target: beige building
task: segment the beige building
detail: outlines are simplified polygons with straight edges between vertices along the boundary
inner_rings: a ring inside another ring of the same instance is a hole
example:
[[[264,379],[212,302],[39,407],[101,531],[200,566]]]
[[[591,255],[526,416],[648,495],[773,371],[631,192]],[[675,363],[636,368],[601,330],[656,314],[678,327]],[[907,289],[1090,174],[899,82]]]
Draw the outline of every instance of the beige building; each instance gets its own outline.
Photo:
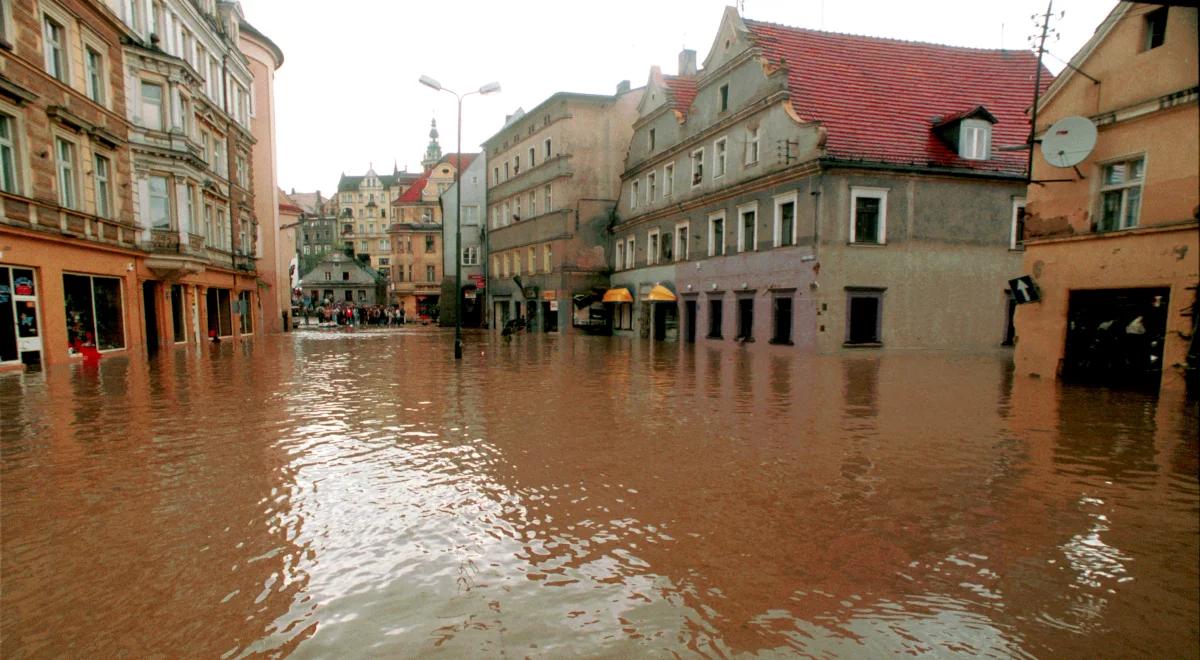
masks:
[[[508,119],[504,127],[484,143],[488,161],[486,257],[489,261],[486,287],[492,327],[500,330],[509,319],[524,318],[535,331],[555,332],[603,326],[603,321],[591,318],[590,304],[574,305],[575,300],[589,301],[608,286],[609,225],[620,189],[620,176],[643,89],[631,90],[626,80],[612,96],[562,92],[555,94],[527,113],[519,111]]]
[[[436,129],[430,133],[434,140],[427,154],[426,172],[391,203],[391,223],[388,233],[391,250],[388,271],[380,271],[389,278],[389,303],[403,305],[407,318],[434,321],[438,316],[443,270],[442,209],[438,197],[453,185],[460,161],[468,165],[472,155],[459,156],[453,153],[430,161],[436,142]]]
[[[1024,272],[1034,278],[1041,301],[1021,305],[1015,321],[1019,339],[1015,360],[1020,374],[1123,386],[1179,388],[1197,373],[1197,285],[1200,280],[1200,166],[1197,155],[1200,142],[1197,9],[1125,2],[1118,4],[1040,101],[1037,129],[1044,139],[1048,128],[1063,117],[1082,116],[1096,127],[1095,147],[1075,167],[1051,167],[1040,145],[1033,158],[1033,180],[1049,182],[1029,187],[1023,232],[1014,233],[1014,244],[1024,244]]]
[[[421,174],[402,172],[394,169],[391,175],[378,175],[371,166],[364,175],[342,175],[339,181],[337,191],[333,198],[337,214],[337,245],[357,256],[364,257],[373,269],[387,268],[391,250],[388,228],[395,219],[391,211],[391,203],[420,178]]]

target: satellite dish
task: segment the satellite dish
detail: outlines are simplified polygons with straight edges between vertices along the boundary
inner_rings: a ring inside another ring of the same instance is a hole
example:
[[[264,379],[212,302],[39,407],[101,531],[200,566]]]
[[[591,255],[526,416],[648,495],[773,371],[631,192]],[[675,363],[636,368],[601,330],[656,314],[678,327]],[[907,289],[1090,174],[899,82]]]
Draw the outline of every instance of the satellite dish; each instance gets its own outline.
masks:
[[[1050,165],[1061,168],[1073,167],[1088,157],[1095,145],[1097,137],[1097,129],[1089,119],[1079,116],[1069,116],[1055,122],[1046,132],[1041,141],[1041,150],[1043,157]]]

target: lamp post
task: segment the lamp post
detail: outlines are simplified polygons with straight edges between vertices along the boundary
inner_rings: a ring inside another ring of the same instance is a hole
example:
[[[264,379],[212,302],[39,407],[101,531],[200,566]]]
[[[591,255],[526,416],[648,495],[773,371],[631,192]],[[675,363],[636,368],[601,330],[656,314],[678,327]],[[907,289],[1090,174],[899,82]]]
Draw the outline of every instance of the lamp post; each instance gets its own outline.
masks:
[[[462,163],[461,154],[462,99],[472,94],[483,95],[500,91],[500,83],[492,82],[484,85],[478,89],[461,95],[444,87],[436,80],[423,74],[419,79],[420,83],[437,91],[444,91],[453,95],[457,101],[457,161],[455,169],[455,186],[456,190],[455,209],[455,264],[455,329],[454,356],[457,361],[462,359],[461,317],[462,307],[461,265],[462,238],[461,225],[461,185]]]

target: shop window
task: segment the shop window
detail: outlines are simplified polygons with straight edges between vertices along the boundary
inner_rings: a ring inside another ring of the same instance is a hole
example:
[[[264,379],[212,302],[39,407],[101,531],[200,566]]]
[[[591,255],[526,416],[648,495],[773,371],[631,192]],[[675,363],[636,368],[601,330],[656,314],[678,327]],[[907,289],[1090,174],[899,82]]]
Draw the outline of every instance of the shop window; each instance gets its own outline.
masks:
[[[121,280],[115,278],[70,274],[63,274],[64,300],[70,354],[77,354],[83,346],[94,347],[101,351],[125,348]]]
[[[248,291],[243,291],[238,294],[238,310],[240,321],[240,332],[244,335],[252,334],[253,330],[253,316],[251,302],[251,293]]]
[[[207,326],[210,336],[228,337],[233,335],[231,311],[231,294],[229,289],[219,288],[208,288],[206,294],[207,316]]]

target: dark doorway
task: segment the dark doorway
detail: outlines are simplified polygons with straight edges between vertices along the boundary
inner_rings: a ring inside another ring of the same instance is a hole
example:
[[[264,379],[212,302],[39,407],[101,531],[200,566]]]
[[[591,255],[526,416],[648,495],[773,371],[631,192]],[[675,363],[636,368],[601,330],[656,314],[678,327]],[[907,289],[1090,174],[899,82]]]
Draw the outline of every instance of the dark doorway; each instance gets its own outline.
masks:
[[[1014,346],[1016,342],[1015,317],[1017,303],[1011,292],[1005,292],[1006,306],[1006,326],[1002,346]]]
[[[149,354],[156,353],[159,347],[159,339],[157,313],[157,304],[158,282],[154,281],[144,281],[143,286],[143,299],[146,349]]]
[[[696,339],[696,334],[697,322],[696,318],[697,310],[697,301],[693,299],[689,299],[685,301],[685,312],[686,316],[685,323],[685,341],[688,343],[694,343]]]
[[[1123,388],[1156,390],[1160,382],[1170,289],[1164,288],[1071,291],[1069,301],[1067,333],[1062,374],[1062,380]]]
[[[723,318],[722,301],[719,299],[709,299],[709,329],[707,337],[718,339],[722,338],[722,330]]]
[[[792,344],[792,297],[778,296],[773,299],[773,330],[771,342],[777,344]]]
[[[556,332],[558,328],[557,320],[558,314],[557,310],[552,310],[551,302],[544,300],[541,304],[542,310],[543,332]]]
[[[869,294],[862,295],[851,295],[848,300],[849,314],[847,322],[847,344],[875,344],[880,342],[880,296]]]
[[[677,309],[676,305],[668,303],[655,303],[652,305],[653,313],[653,339],[657,341],[662,341],[666,339],[669,330],[677,326]]]
[[[737,299],[737,333],[735,338],[745,341],[753,341],[753,335],[754,299],[751,297],[745,297]]]

